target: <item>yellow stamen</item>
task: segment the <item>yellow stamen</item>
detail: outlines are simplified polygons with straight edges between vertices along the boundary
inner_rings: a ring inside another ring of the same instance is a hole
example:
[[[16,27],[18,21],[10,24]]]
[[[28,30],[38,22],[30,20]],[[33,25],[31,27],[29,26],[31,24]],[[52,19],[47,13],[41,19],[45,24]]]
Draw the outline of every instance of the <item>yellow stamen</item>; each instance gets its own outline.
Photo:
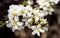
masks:
[[[18,15],[15,13],[12,14],[14,17]]]
[[[18,22],[14,20],[13,25],[16,25],[17,23]]]
[[[36,31],[39,31],[39,27],[38,29],[36,25]]]
[[[35,16],[39,16],[39,14],[35,14]]]

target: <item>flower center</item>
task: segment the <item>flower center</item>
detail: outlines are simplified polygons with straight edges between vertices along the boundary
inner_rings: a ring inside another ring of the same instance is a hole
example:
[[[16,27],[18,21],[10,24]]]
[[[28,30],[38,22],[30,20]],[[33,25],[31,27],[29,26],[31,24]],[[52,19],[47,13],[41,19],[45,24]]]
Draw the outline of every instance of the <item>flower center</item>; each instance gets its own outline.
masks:
[[[13,25],[17,25],[17,21],[14,20]]]
[[[15,13],[12,14],[14,17],[18,15]]]
[[[22,10],[21,9],[21,13],[24,14],[24,11]]]
[[[36,31],[38,32],[39,30],[40,29],[36,27]]]

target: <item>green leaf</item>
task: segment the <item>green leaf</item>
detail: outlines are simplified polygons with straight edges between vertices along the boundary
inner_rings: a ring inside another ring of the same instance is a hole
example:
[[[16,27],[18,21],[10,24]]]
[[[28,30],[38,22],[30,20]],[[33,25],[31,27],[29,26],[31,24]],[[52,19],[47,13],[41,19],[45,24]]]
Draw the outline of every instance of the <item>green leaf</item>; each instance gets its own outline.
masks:
[[[28,1],[24,1],[25,2],[21,2],[23,3],[21,4],[28,5],[27,2]]]
[[[52,8],[56,8],[56,5],[51,5]]]

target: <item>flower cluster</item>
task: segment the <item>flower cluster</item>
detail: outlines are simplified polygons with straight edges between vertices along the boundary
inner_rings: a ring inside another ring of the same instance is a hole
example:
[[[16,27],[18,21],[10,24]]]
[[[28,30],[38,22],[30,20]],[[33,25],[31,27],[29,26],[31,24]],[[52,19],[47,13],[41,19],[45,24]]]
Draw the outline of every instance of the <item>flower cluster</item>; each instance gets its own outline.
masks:
[[[57,6],[54,5],[56,4],[60,1],[58,0],[39,0],[35,1],[38,3],[40,9],[41,7],[45,13],[49,12],[47,13],[52,14],[51,12],[55,11],[54,10],[53,8]]]
[[[48,22],[47,19],[44,18],[46,15],[48,15],[48,14],[52,14],[51,12],[53,12],[54,10],[51,5],[54,5],[55,3],[58,3],[59,0],[56,1],[55,0],[38,0],[36,1],[39,4],[39,6],[35,8],[32,7],[31,4],[33,4],[31,1],[27,1],[28,5],[24,6],[24,4],[23,5],[19,4],[19,5],[11,5],[11,6],[9,6],[9,10],[8,10],[8,19],[10,20],[6,21],[7,25],[8,28],[12,28],[13,33],[15,30],[21,30],[24,29],[24,27],[26,27],[27,26],[28,28],[33,30],[32,35],[34,35],[37,34],[38,36],[40,36],[40,31],[42,33],[48,30],[48,27],[47,26],[48,26]],[[54,4],[53,3],[54,3]],[[41,10],[42,9],[42,10]]]

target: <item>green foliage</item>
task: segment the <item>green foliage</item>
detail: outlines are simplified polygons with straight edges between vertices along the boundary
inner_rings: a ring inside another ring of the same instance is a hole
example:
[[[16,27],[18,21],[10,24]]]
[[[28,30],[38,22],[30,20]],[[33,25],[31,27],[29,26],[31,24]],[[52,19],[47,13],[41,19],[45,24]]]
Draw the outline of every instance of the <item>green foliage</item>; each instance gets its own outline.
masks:
[[[27,2],[28,1],[23,1],[22,4],[27,5],[28,5]]]

